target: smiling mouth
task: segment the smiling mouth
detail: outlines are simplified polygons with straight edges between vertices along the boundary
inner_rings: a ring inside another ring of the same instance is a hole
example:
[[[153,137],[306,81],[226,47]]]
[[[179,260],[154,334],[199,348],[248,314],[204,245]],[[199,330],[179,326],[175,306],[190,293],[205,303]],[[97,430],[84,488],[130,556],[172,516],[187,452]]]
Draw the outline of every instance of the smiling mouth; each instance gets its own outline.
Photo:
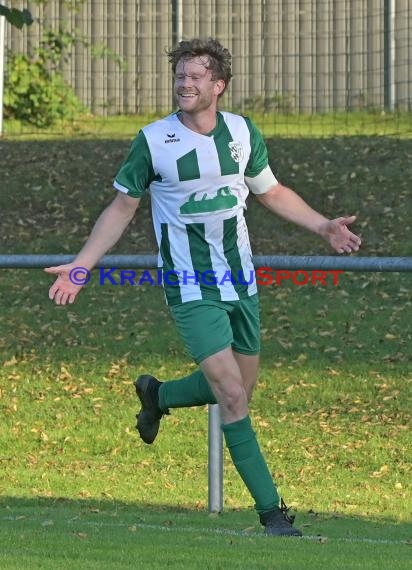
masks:
[[[192,93],[179,93],[179,97],[187,98],[191,98],[196,96],[198,94]]]

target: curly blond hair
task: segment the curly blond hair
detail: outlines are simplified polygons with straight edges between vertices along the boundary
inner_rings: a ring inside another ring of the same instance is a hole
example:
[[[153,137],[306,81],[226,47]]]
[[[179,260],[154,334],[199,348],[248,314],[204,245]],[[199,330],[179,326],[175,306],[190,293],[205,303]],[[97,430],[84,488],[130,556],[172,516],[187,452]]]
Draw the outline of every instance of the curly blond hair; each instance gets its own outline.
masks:
[[[177,65],[181,59],[188,60],[200,56],[207,56],[208,61],[205,65],[206,69],[212,71],[212,80],[222,79],[225,83],[225,87],[220,95],[222,95],[226,89],[232,76],[231,69],[231,62],[232,56],[228,49],[223,47],[216,39],[210,37],[206,39],[196,38],[189,40],[182,40],[177,46],[166,52],[169,61],[172,65],[173,74],[175,74]]]

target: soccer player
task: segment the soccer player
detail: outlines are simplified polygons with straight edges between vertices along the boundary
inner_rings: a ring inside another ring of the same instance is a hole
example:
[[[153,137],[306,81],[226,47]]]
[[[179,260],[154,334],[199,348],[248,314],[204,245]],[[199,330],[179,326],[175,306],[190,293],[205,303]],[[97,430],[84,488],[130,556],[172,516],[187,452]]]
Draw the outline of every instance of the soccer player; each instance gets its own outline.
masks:
[[[347,228],[356,216],[328,219],[315,211],[293,191],[279,183],[269,166],[267,151],[262,135],[249,118],[218,110],[218,102],[231,80],[231,54],[216,39],[182,41],[167,54],[174,74],[174,92],[179,110],[143,128],[138,134],[113,183],[118,195],[99,217],[85,245],[72,263],[45,270],[58,276],[48,295],[57,304],[73,303],[81,287],[70,282],[69,273],[75,267],[93,268],[101,257],[117,242],[133,217],[146,190],[150,190],[154,228],[159,248],[159,261],[163,269],[165,297],[188,352],[200,367],[186,378],[163,382],[148,374],[139,377],[134,384],[142,406],[137,418],[137,429],[144,443],[152,444],[158,433],[161,418],[172,408],[219,403],[224,437],[234,464],[254,500],[256,510],[268,536],[301,536],[279,495],[252,428],[248,407],[257,378],[260,345],[258,296],[252,261],[247,228],[244,217],[245,205],[249,192],[270,211],[321,236],[340,254],[359,250],[360,239]]]

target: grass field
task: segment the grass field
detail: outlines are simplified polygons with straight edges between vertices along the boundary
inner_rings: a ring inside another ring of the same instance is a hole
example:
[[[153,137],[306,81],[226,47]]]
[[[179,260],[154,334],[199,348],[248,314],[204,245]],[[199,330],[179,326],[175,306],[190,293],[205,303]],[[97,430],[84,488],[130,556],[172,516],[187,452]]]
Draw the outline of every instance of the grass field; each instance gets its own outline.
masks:
[[[261,287],[263,349],[261,375],[250,412],[263,450],[285,500],[293,506],[304,540],[268,539],[262,536],[248,495],[225,453],[224,512],[219,516],[207,514],[207,409],[177,410],[162,421],[161,434],[153,446],[144,446],[133,429],[138,408],[131,381],[142,371],[151,371],[162,379],[177,378],[193,369],[172,324],[159,287],[100,286],[96,272],[74,306],[57,308],[46,299],[51,279],[40,270],[0,270],[0,403],[3,420],[0,425],[0,568],[9,569],[181,568],[298,569],[406,569],[411,567],[411,345],[411,274],[344,273],[336,285]],[[29,140],[21,136],[0,139],[0,209],[1,253],[75,253],[86,238],[99,211],[112,199],[111,182],[130,142],[107,135],[101,137]],[[407,137],[355,136],[362,128],[358,122],[347,136],[323,138],[292,136],[267,141],[272,164],[282,182],[295,188],[315,207],[331,217],[354,212],[358,217],[354,230],[362,235],[364,246],[359,255],[412,256],[411,223],[412,140]],[[251,200],[247,215],[255,254],[331,254],[327,247],[314,237],[270,216]],[[155,252],[147,199],[114,253]]]
[[[412,113],[404,112],[388,113],[381,111],[333,112],[320,114],[291,113],[283,114],[264,114],[245,109],[242,113],[251,117],[259,127],[266,137],[309,137],[362,136],[387,136],[399,138],[412,138]],[[163,115],[149,114],[132,117],[119,115],[104,117],[84,116],[71,122],[56,125],[48,130],[37,128],[32,125],[10,120],[5,123],[5,134],[9,137],[19,137],[35,139],[44,139],[71,136],[75,136],[84,138],[91,137],[123,139],[133,137],[138,129]]]
[[[359,570],[377,568],[406,569],[410,567],[410,545],[406,542],[407,526],[388,520],[315,514],[305,516],[306,538],[302,540],[278,539],[273,540],[263,537],[256,527],[253,513],[224,513],[218,518],[184,509],[173,510],[169,505],[163,509],[143,505],[134,507],[129,504],[62,500],[43,501],[15,501],[1,521],[2,545],[0,560],[5,562],[4,568],[19,569],[28,566],[35,569],[70,568],[94,569],[99,568],[157,568],[161,567],[207,569],[284,569],[355,568]],[[365,533],[375,538],[362,538]],[[20,542],[16,550],[16,536]]]

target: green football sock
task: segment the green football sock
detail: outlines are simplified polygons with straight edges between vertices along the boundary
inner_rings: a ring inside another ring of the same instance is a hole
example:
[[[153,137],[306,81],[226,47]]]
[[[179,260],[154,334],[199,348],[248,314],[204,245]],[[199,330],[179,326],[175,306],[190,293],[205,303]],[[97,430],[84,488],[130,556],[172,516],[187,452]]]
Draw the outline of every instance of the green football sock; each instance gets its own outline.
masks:
[[[159,406],[161,410],[165,410],[169,408],[173,408],[197,406],[208,404],[215,404],[216,400],[202,371],[198,369],[190,375],[181,379],[168,381],[162,383],[159,389]]]
[[[224,434],[227,446],[234,464],[255,502],[255,508],[259,514],[271,510],[275,507],[279,506],[280,498],[272,478],[265,460],[260,450],[255,433],[251,425],[250,417],[247,416],[241,420],[228,424],[222,425],[222,430]]]

